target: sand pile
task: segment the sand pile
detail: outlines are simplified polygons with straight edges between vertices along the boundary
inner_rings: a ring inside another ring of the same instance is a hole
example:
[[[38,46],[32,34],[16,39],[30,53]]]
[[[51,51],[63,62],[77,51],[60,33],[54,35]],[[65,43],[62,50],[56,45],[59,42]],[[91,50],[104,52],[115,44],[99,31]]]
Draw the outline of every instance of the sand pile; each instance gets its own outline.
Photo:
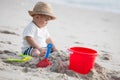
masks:
[[[38,58],[32,58],[30,61],[26,62],[6,62],[6,59],[9,58],[20,58],[20,56],[15,52],[12,52],[7,50],[1,51],[0,52],[0,59],[1,63],[0,66],[0,71],[6,70],[10,70],[8,69],[15,71],[13,70],[18,70],[23,73],[34,73],[43,75],[45,75],[41,73],[48,72],[48,75],[50,75],[52,71],[52,74],[57,73],[60,75],[61,73],[61,75],[64,74],[64,76],[61,76],[65,78],[62,80],[68,80],[67,77],[67,76],[75,78],[75,80],[79,79],[80,80],[80,79],[83,80],[118,80],[120,79],[119,74],[120,76],[120,72],[117,72],[106,69],[98,64],[99,63],[95,63],[95,65],[94,69],[90,72],[88,73],[90,74],[84,75],[80,74],[75,72],[68,69],[69,61],[69,55],[67,54],[63,51],[59,51],[59,53],[55,53],[55,52],[50,54],[49,60],[52,62],[52,65],[46,68],[37,68],[36,65],[40,60],[44,59],[44,57]]]

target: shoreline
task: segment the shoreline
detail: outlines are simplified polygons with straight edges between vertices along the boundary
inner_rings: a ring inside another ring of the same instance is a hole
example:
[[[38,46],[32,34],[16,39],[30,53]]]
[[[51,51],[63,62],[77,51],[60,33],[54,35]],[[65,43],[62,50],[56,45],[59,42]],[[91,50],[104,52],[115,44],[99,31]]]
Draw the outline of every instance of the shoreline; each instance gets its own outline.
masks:
[[[72,2],[70,3],[70,2],[62,2],[62,1],[49,1],[49,0],[41,0],[41,1],[46,1],[46,2],[52,3],[52,4],[57,4],[57,5],[65,5],[65,6],[69,6],[69,7],[81,8],[81,9],[85,9],[85,10],[93,10],[93,11],[108,12],[108,13],[115,13],[115,14],[120,14],[120,10],[118,8],[119,7],[118,4],[117,5],[118,7],[117,7],[113,9],[113,7],[110,6],[108,7],[108,6],[105,6],[105,3],[103,7],[99,5],[99,7],[94,5],[91,5],[92,3],[90,4],[88,3],[88,5],[84,4],[84,3],[87,3],[87,1],[83,2],[83,5],[82,2],[81,3],[79,2],[78,4],[75,0],[75,3],[74,2],[73,3]],[[109,5],[109,4],[106,4],[106,5]],[[100,3],[102,5],[102,3]],[[99,1],[98,4],[99,4]],[[94,3],[94,2],[93,2]],[[97,5],[97,4],[96,4]],[[111,7],[111,8],[110,7]]]

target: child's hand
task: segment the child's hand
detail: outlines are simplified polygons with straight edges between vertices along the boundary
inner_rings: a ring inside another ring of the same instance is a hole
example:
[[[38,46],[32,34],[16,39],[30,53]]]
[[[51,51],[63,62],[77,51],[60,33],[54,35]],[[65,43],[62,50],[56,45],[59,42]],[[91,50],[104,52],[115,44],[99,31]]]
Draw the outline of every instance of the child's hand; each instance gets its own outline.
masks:
[[[38,50],[40,51],[40,56],[44,56],[46,52],[46,51],[47,50],[43,49]]]

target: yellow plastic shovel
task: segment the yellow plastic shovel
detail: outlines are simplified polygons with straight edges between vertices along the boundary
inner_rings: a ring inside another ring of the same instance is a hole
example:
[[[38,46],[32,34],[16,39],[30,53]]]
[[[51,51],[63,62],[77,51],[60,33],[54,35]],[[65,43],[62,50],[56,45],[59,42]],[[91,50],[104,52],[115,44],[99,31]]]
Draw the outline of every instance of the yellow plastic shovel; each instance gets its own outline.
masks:
[[[19,59],[13,58],[9,58],[5,61],[10,62],[25,62],[29,61],[32,57],[28,55],[21,54],[19,55],[23,58]]]

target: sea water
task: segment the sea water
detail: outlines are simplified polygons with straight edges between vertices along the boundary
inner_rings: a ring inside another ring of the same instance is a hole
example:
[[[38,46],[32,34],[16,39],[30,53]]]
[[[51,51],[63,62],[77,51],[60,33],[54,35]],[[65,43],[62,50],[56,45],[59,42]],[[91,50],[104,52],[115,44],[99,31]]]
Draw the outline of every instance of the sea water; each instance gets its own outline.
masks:
[[[80,7],[83,8],[94,9],[106,11],[118,13],[120,13],[120,0],[42,0],[45,1],[61,4],[66,4],[72,6]]]

